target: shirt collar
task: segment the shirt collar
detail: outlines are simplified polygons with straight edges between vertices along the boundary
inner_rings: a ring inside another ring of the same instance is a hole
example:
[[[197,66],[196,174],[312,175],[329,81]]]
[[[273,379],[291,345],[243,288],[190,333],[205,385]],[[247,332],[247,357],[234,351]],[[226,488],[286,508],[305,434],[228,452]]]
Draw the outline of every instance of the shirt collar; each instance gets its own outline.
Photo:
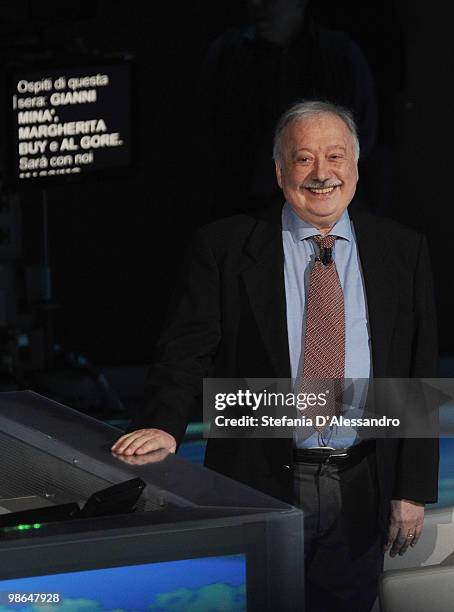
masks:
[[[293,238],[294,242],[298,242],[320,234],[320,231],[298,216],[290,205],[286,202],[283,208],[282,215],[282,227],[284,232],[289,232]],[[328,235],[335,235],[348,241],[352,241],[352,231],[350,219],[346,208],[343,213]]]

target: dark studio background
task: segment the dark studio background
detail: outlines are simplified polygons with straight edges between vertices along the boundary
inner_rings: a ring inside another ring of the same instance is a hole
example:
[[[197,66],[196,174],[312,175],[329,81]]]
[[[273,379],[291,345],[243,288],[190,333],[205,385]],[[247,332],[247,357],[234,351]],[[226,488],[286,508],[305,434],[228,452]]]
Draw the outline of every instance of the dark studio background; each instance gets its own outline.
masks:
[[[246,3],[238,0],[150,3],[97,0],[73,2],[15,0],[0,3],[0,60],[3,66],[17,54],[39,55],[46,52],[54,56],[75,51],[106,53],[125,50],[135,57],[134,109],[136,165],[132,174],[119,174],[114,180],[55,186],[47,188],[50,262],[54,308],[46,311],[42,304],[30,306],[16,282],[16,294],[8,297],[9,308],[33,309],[38,327],[49,316],[54,326],[55,340],[65,351],[83,356],[96,368],[111,375],[109,382],[122,393],[114,374],[124,381],[128,375],[140,386],[144,364],[149,363],[187,242],[195,228],[220,215],[209,193],[210,156],[204,145],[205,119],[200,101],[200,73],[210,45],[226,29],[247,20]],[[454,330],[450,322],[452,306],[449,264],[451,253],[451,228],[454,218],[448,184],[453,136],[450,114],[447,7],[426,2],[311,2],[313,15],[325,26],[349,32],[367,57],[377,86],[378,122],[377,140],[364,174],[371,209],[424,230],[429,240],[436,281],[441,353],[446,359],[453,353]],[[3,240],[18,240],[17,258],[2,254],[2,265],[38,264],[43,260],[42,193],[36,190],[14,196],[3,187],[1,221],[11,225]],[[35,372],[26,372],[18,382],[14,374],[14,342],[20,331],[20,319],[1,330],[3,389],[42,380]],[[62,367],[60,361],[51,359],[37,370]],[[61,397],[57,384],[48,383],[47,394]],[[444,373],[450,376],[449,361],[444,360]],[[20,224],[11,220],[20,214]]]

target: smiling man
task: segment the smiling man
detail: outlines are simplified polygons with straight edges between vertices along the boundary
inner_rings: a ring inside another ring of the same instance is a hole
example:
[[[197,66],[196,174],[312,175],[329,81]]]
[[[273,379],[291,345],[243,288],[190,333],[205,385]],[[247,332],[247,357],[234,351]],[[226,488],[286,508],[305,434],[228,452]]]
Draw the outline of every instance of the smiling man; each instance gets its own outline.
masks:
[[[345,121],[350,118],[347,114],[344,119],[334,113],[310,113],[311,105],[306,105],[306,119],[299,106],[285,115],[278,126],[274,153],[278,183],[296,214],[324,234],[328,232],[340,218],[343,212],[353,198],[358,180],[358,170],[359,144],[352,130],[353,124],[349,127]],[[298,119],[293,119],[294,114]]]
[[[147,381],[145,407],[112,451],[129,457],[164,448],[174,452],[183,435],[205,376],[224,378],[291,378],[297,390],[309,380],[364,379],[354,403],[359,413],[364,409],[370,375],[382,378],[435,377],[437,356],[434,304],[426,242],[420,234],[393,222],[363,213],[348,214],[358,179],[359,143],[353,118],[347,110],[321,101],[306,101],[289,108],[276,127],[274,150],[277,180],[286,200],[280,210],[234,216],[206,227],[199,231],[186,262],[185,282],[178,293],[169,322],[159,341],[156,361]],[[437,501],[438,443],[433,439],[382,439],[364,441],[353,431],[320,427],[304,435],[295,431],[293,439],[209,439],[205,465],[303,508],[305,515],[305,563],[306,611],[317,612],[328,610],[368,612],[376,599],[378,577],[382,570],[384,547],[399,555],[417,543],[422,528],[425,503]],[[327,402],[327,410],[336,415],[336,402]]]

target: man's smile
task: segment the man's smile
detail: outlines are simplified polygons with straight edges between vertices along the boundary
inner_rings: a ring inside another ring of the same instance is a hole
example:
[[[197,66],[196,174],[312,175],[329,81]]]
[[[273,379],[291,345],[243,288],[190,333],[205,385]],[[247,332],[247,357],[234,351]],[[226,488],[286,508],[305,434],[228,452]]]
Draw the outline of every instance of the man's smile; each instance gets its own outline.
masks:
[[[312,194],[320,197],[325,196],[329,196],[341,185],[337,185],[317,186],[306,185],[302,185],[302,189],[308,190]]]
[[[321,194],[332,193],[330,192],[334,191],[335,187],[330,187],[326,188],[308,188],[312,193]]]

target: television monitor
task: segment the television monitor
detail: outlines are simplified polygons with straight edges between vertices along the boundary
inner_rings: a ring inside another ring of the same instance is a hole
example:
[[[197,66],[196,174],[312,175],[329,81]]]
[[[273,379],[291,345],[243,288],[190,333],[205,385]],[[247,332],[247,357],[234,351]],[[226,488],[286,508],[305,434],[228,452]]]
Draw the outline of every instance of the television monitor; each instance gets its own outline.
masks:
[[[11,65],[7,71],[6,102],[9,108],[9,119],[7,123],[9,135],[5,163],[9,182],[17,188],[29,186],[35,187],[64,182],[117,174],[132,168],[133,161],[132,106],[132,59],[126,55],[118,55],[109,58],[91,57],[60,59],[57,63]]]
[[[89,569],[84,570],[32,576],[0,581],[0,610],[34,610],[37,605],[53,604],[73,610],[117,610],[127,611],[164,610],[185,612],[189,610],[221,610],[225,612],[241,612],[247,610],[246,575],[246,556],[242,554],[194,558]]]

